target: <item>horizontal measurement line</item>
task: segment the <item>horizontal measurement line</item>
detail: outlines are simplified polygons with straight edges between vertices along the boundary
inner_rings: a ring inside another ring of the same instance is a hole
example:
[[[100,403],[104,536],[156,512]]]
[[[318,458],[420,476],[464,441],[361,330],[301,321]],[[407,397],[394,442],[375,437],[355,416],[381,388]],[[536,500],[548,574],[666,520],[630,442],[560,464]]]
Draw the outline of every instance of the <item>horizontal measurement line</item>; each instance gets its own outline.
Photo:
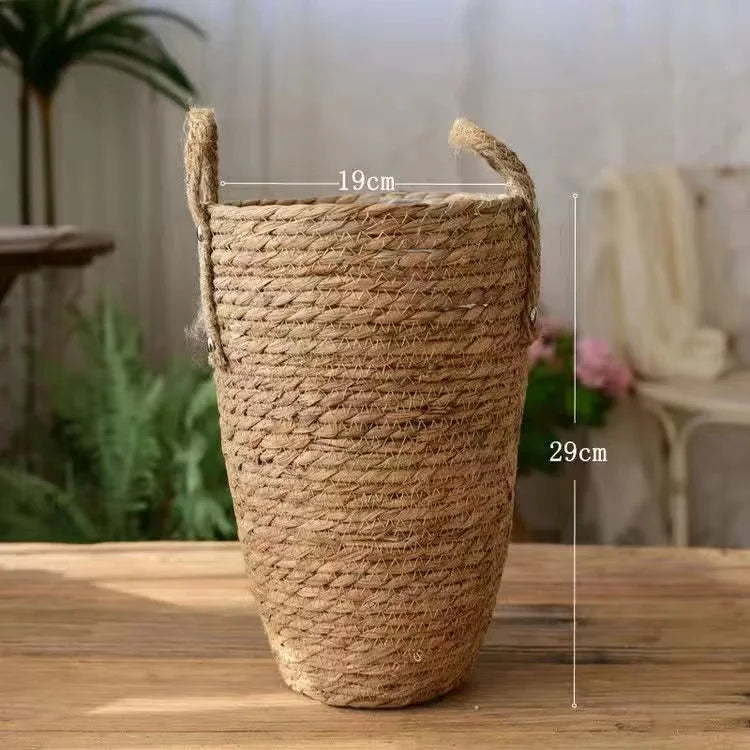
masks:
[[[501,186],[505,186],[507,183],[451,183],[429,182],[397,182],[396,185],[401,186],[456,186],[460,187],[465,186],[485,186],[490,187]]]
[[[337,187],[341,184],[337,182],[293,182],[289,181],[279,182],[241,182],[225,181],[223,180],[219,183],[221,187],[234,186],[330,186]],[[506,183],[451,183],[429,182],[397,182],[396,186],[442,186],[465,187],[471,186],[492,187],[499,187],[506,186]]]
[[[279,186],[283,185],[296,186],[337,186],[340,184],[336,182],[231,182],[222,180],[219,184],[223,187],[228,186]]]

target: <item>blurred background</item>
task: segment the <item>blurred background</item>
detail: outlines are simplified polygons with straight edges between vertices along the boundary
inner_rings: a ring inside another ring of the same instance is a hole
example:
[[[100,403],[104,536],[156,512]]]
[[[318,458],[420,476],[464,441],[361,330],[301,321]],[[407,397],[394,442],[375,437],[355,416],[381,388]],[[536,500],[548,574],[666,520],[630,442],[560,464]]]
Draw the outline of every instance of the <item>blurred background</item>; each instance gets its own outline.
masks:
[[[468,116],[509,144],[522,158],[536,181],[542,231],[542,301],[540,337],[529,352],[530,383],[520,451],[516,538],[569,542],[573,478],[578,488],[580,541],[614,544],[750,545],[750,185],[750,4],[739,0],[365,0],[171,0],[93,3],[86,0],[0,2],[0,144],[0,453],[0,537],[5,540],[97,541],[106,539],[231,538],[235,530],[218,441],[215,396],[203,353],[192,351],[185,334],[198,306],[195,234],[184,200],[181,124],[187,102],[215,107],[220,129],[220,177],[227,181],[337,182],[339,170],[357,168],[404,182],[488,182],[494,177],[479,160],[451,155],[446,136],[455,116]],[[221,200],[310,195],[315,188],[223,187]],[[577,193],[577,274],[574,270],[572,194]],[[561,462],[551,461],[559,440]]]

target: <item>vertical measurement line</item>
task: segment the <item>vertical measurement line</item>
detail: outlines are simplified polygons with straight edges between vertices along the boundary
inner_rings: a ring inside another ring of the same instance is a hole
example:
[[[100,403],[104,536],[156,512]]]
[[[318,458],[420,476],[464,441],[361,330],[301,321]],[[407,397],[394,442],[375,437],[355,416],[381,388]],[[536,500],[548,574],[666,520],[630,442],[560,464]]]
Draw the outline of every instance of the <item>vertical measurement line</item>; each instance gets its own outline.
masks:
[[[577,629],[577,483],[575,479],[573,481],[573,524],[572,535],[573,557],[573,597],[572,620],[572,697],[571,708],[577,709],[576,692],[577,641],[576,627]]]
[[[572,692],[571,709],[577,709],[576,684],[577,652],[577,480],[573,478],[572,519],[572,573],[573,577],[572,606]],[[577,272],[577,207],[578,193],[572,193],[573,250],[573,407],[573,425],[577,424],[577,358],[578,336],[578,295]]]
[[[577,296],[577,204],[578,194],[573,192],[572,198],[573,244],[573,351],[573,424],[577,424],[577,356],[578,334],[578,324],[577,311],[578,309]]]

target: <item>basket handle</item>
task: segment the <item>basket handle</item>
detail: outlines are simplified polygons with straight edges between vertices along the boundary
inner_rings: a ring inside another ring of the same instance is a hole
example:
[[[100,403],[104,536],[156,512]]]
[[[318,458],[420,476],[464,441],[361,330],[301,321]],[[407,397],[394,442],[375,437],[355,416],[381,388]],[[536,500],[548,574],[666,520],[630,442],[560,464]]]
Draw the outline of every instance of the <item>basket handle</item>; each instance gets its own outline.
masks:
[[[204,204],[218,202],[218,136],[215,115],[212,109],[191,107],[188,111],[185,122],[185,141],[184,154],[187,200],[195,225],[199,227],[206,214]]]
[[[467,119],[458,117],[454,122],[450,132],[450,143],[458,150],[472,150],[482,157],[490,167],[504,178],[508,194],[522,198],[528,205],[528,217],[527,221],[529,250],[527,291],[525,309],[522,323],[530,343],[536,335],[536,323],[540,281],[540,236],[538,214],[534,184],[524,164],[513,151],[486,131]]]
[[[207,204],[218,202],[218,133],[214,110],[207,108],[196,108],[190,107],[186,116],[184,129],[185,135],[184,157],[187,203],[197,231],[200,269],[200,291],[204,325],[206,330],[209,357],[213,365],[224,369],[228,364],[222,347],[213,291],[213,274],[210,257],[211,247],[211,236]]]

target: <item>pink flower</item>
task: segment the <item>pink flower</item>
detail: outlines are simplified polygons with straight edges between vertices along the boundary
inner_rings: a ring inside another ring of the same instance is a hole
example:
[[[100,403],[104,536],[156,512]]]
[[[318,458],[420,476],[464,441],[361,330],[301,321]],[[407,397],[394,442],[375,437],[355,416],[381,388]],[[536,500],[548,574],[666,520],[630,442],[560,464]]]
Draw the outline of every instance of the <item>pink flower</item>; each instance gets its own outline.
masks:
[[[566,332],[566,328],[563,322],[553,317],[544,315],[546,316],[540,316],[538,323],[538,329],[540,337],[546,340],[554,340],[558,338]]]
[[[538,338],[533,341],[528,350],[528,356],[529,366],[532,367],[541,362],[551,362],[555,356],[555,348],[553,344],[548,344],[542,338]]]
[[[576,375],[581,383],[593,389],[602,391],[615,398],[623,398],[631,388],[633,380],[632,372],[626,365],[615,358],[606,342],[598,339],[589,338],[578,342]]]

